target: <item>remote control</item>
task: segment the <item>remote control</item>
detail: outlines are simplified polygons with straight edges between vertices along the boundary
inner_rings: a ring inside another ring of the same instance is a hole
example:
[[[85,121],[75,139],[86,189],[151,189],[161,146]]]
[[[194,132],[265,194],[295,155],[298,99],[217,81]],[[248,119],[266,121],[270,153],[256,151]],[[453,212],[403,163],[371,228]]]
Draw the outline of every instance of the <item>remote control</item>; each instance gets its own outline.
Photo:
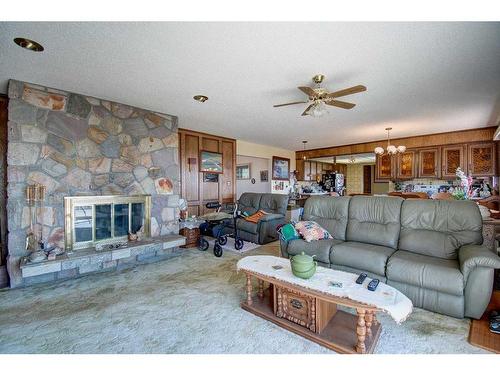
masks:
[[[367,287],[367,289],[371,291],[375,291],[379,283],[379,279],[372,279],[369,283]]]
[[[358,284],[362,284],[365,279],[366,279],[367,275],[366,273],[361,273],[355,282]]]

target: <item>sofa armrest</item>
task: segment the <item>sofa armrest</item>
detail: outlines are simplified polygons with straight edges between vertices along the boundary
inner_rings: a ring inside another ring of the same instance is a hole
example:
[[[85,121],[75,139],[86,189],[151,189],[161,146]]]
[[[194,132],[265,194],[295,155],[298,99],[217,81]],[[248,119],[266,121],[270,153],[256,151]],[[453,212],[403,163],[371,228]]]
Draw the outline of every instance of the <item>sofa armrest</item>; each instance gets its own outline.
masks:
[[[259,221],[260,222],[267,222],[276,220],[285,218],[284,217],[284,215],[278,214],[266,214],[266,215],[262,217]]]
[[[475,268],[479,267],[483,267],[487,268],[496,269],[500,268],[500,257],[499,257],[486,247],[481,245],[466,245],[459,248],[458,254],[460,269],[464,277],[464,282],[466,283],[469,275]]]

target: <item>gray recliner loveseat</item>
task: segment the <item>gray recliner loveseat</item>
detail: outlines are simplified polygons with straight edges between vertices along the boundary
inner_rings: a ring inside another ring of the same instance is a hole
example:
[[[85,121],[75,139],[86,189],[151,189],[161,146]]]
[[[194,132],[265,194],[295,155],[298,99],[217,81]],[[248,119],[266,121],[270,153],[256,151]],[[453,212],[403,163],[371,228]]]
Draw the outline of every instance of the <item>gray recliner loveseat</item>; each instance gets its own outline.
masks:
[[[482,219],[477,205],[470,201],[450,201],[407,199],[396,197],[375,197],[365,196],[343,197],[322,197],[310,197],[306,202],[304,210],[304,220],[314,220],[329,231],[334,239],[309,242],[299,239],[280,243],[282,255],[288,257],[304,252],[315,257],[319,264],[326,267],[356,273],[366,272],[370,277],[377,278],[399,290],[411,299],[415,306],[459,318],[467,317],[480,318],[486,308],[491,297],[495,267],[500,269],[500,257],[482,245]]]
[[[288,195],[281,194],[261,193],[243,193],[238,200],[238,209],[246,214],[251,215],[255,213],[259,210],[264,210],[267,214],[258,223],[254,223],[238,218],[237,225],[240,237],[245,241],[255,242],[253,243],[263,244],[274,241],[278,238],[276,228],[280,225],[286,223],[286,213],[288,202]]]

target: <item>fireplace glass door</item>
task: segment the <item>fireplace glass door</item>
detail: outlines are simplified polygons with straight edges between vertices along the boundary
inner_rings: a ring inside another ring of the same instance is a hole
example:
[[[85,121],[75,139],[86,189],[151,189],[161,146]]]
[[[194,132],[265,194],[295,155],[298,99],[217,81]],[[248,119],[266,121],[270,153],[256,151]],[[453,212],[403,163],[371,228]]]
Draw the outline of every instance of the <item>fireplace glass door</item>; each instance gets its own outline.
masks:
[[[150,236],[150,195],[140,196],[109,196],[87,197],[65,197],[65,208],[66,214],[65,233],[66,249],[70,250],[95,246],[96,242],[127,239],[128,233],[135,233],[143,228],[145,236]]]

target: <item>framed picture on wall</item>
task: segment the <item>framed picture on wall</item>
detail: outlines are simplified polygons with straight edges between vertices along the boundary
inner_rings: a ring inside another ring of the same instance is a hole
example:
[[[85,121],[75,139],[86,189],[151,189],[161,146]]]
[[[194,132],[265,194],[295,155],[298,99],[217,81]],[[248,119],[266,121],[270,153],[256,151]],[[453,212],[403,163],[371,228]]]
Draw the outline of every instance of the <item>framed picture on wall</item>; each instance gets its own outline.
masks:
[[[289,180],[290,166],[290,159],[281,157],[273,156],[272,161],[272,179],[275,180]]]
[[[200,172],[215,173],[219,173],[219,174],[223,173],[222,153],[201,150],[200,153]]]
[[[260,181],[263,182],[267,182],[268,180],[268,170],[263,170],[261,171],[260,172]]]
[[[203,181],[206,182],[212,182],[217,183],[219,180],[219,174],[215,173],[204,173],[203,176]]]
[[[250,163],[246,163],[248,164],[241,164],[236,166],[236,179],[239,180],[249,180],[251,177],[251,167]]]

